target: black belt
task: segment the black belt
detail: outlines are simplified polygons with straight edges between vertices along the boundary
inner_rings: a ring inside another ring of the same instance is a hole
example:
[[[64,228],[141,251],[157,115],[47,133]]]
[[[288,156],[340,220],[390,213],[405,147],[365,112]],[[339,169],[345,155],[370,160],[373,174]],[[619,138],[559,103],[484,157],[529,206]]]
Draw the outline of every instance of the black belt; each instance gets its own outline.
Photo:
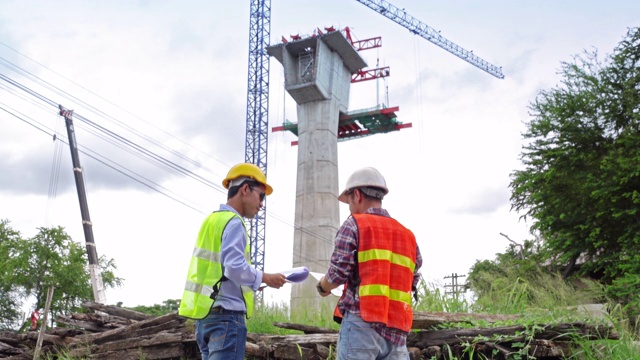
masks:
[[[236,314],[245,315],[245,312],[243,311],[229,310],[223,308],[219,306],[215,306],[217,307],[213,307],[210,312],[212,313],[225,314]]]

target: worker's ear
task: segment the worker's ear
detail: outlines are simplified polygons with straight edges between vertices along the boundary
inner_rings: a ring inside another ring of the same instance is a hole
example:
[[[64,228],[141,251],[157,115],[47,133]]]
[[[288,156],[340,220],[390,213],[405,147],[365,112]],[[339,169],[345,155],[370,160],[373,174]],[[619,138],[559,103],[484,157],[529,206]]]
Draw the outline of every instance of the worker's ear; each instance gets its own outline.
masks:
[[[362,202],[360,201],[364,199],[363,194],[361,190],[360,189],[356,189],[355,191],[354,189],[354,195],[356,202],[357,203]]]

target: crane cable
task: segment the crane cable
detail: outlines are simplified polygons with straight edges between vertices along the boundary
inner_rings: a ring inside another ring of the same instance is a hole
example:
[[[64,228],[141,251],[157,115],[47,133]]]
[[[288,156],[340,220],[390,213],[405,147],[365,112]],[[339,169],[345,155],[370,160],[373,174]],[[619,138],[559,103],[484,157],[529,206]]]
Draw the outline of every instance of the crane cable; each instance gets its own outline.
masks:
[[[60,121],[56,118],[56,128],[52,138],[53,138],[53,147],[54,147],[52,160],[47,203],[45,214],[45,226],[50,227],[53,222],[51,215],[54,201],[55,201],[57,194],[60,173],[62,150],[62,143],[57,140]]]
[[[418,111],[418,143],[419,147],[418,149],[420,154],[424,153],[424,130],[425,126],[422,121],[423,117],[422,86],[421,63],[420,52],[420,42],[418,37],[414,37],[414,61],[416,77],[415,85],[416,99]]]

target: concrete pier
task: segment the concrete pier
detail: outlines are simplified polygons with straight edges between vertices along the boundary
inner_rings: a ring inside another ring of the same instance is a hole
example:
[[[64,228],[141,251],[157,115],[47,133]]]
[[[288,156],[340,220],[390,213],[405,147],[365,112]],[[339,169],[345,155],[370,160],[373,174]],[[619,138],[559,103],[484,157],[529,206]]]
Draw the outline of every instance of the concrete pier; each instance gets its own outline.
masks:
[[[326,273],[334,245],[334,238],[340,225],[339,206],[337,198],[339,190],[337,154],[337,136],[339,115],[346,112],[348,108],[351,75],[367,65],[339,30],[326,34],[272,46],[267,49],[269,54],[277,58],[284,66],[285,88],[297,104],[298,130],[298,151],[294,233],[293,267],[306,266],[313,272]],[[335,295],[323,298],[318,295],[315,287],[318,281],[310,277],[303,283],[292,286],[291,305],[292,313],[332,312],[338,299]]]

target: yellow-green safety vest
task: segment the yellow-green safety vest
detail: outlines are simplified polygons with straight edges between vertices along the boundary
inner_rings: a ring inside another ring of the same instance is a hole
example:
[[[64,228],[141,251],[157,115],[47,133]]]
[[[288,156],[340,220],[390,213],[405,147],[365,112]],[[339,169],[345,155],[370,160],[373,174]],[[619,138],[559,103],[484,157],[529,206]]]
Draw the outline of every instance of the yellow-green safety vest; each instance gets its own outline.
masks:
[[[198,237],[192,256],[183,295],[178,312],[180,316],[198,320],[207,317],[214,302],[211,298],[213,287],[222,278],[223,274],[221,259],[221,253],[222,237],[225,227],[232,218],[236,217],[240,219],[245,227],[245,234],[246,244],[244,254],[246,260],[250,265],[250,242],[244,221],[240,216],[231,211],[216,211],[206,218],[199,232]],[[247,310],[247,319],[252,315],[254,306],[254,293],[250,286],[241,286],[242,293]]]

